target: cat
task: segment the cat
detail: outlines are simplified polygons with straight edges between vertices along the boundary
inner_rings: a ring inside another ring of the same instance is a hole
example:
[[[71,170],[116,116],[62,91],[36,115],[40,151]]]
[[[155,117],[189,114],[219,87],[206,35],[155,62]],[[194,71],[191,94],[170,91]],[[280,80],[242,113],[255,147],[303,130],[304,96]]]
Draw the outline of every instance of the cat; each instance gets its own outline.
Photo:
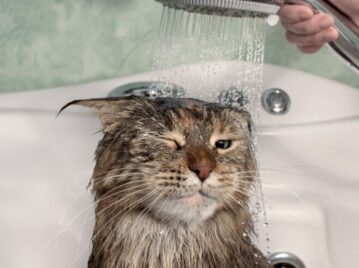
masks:
[[[208,103],[193,99],[183,99],[163,98],[151,99],[135,96],[119,98],[79,100],[70,103],[63,108],[75,104],[95,108],[101,121],[104,135],[96,151],[96,164],[91,182],[94,196],[96,221],[92,238],[93,248],[88,263],[88,268],[270,268],[269,263],[251,241],[250,236],[254,232],[248,205],[252,183],[256,175],[255,160],[252,151],[250,132],[250,115],[244,110],[213,103]]]

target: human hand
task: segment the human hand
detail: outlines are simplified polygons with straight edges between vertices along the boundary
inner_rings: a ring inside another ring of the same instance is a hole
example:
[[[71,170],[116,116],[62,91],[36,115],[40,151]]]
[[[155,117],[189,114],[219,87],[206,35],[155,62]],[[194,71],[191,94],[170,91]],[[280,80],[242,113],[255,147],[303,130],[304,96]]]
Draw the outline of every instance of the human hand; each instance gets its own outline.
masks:
[[[335,28],[334,18],[328,14],[320,13],[315,13],[310,7],[303,5],[285,5],[280,8],[278,15],[280,16],[283,25],[286,30],[286,37],[289,42],[295,44],[299,50],[305,53],[314,53],[321,49],[325,43],[334,41],[339,37],[339,33]]]

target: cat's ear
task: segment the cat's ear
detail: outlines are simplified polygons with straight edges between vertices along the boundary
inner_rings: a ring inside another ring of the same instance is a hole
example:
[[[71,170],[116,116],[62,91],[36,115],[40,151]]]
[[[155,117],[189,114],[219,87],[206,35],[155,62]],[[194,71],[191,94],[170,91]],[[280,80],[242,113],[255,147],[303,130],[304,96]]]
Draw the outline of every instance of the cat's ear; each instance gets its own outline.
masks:
[[[133,102],[133,98],[103,98],[99,99],[93,99],[75,100],[67,104],[63,107],[59,111],[58,115],[65,109],[70,106],[75,105],[79,105],[95,109],[96,112],[101,121],[102,125],[104,131],[109,133],[113,130],[115,125],[122,120],[129,117],[129,107],[131,106],[131,102]]]

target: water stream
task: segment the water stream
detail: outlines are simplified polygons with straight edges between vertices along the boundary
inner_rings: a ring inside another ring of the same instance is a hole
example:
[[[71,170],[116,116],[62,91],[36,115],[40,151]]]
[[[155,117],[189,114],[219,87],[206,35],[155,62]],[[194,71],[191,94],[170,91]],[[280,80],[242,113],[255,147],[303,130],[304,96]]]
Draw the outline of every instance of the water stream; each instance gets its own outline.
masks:
[[[187,90],[184,94],[188,97],[196,97],[206,101],[212,101],[244,106],[252,115],[254,122],[258,122],[258,106],[262,88],[266,17],[262,15],[256,15],[241,17],[229,17],[220,15],[193,13],[164,6],[153,63],[153,70],[167,70],[164,72],[160,72],[157,77],[152,78],[156,81],[166,82],[168,86],[178,83],[178,77],[182,77],[177,68],[170,68],[180,65],[188,65],[191,69],[195,63],[199,69],[195,71],[198,83],[193,84],[193,79],[181,80],[181,86]],[[231,70],[223,66],[223,62],[231,62]],[[212,88],[207,88],[209,83]]]
[[[160,90],[162,95],[172,96],[175,89],[177,97],[192,97],[211,102],[220,102],[225,104],[243,107],[251,113],[254,124],[254,136],[253,141],[255,145],[258,132],[257,128],[259,120],[260,97],[262,92],[265,37],[266,16],[248,13],[242,17],[231,17],[220,15],[194,13],[167,7],[163,7],[160,28],[154,55],[153,68],[156,74],[153,78],[155,90]],[[260,178],[254,183],[253,198],[251,207],[254,221],[256,226],[253,241],[256,245],[260,243],[260,238],[265,240],[267,255],[269,251],[268,224],[266,217],[266,213]],[[261,229],[260,224],[264,224],[264,234],[259,235]],[[181,86],[180,90],[173,85]],[[253,146],[255,152],[257,146]]]

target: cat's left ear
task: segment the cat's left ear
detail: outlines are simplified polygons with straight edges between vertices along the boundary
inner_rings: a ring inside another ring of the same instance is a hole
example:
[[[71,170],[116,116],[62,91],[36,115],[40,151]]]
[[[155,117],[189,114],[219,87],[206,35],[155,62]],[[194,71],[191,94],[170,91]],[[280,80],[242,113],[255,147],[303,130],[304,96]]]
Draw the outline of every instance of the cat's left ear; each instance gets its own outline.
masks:
[[[116,124],[129,117],[129,113],[130,107],[132,107],[135,100],[132,98],[101,98],[99,99],[95,99],[75,100],[67,104],[59,111],[58,115],[65,109],[70,106],[75,105],[79,105],[95,109],[97,114],[101,121],[104,131],[110,133],[114,129]]]

